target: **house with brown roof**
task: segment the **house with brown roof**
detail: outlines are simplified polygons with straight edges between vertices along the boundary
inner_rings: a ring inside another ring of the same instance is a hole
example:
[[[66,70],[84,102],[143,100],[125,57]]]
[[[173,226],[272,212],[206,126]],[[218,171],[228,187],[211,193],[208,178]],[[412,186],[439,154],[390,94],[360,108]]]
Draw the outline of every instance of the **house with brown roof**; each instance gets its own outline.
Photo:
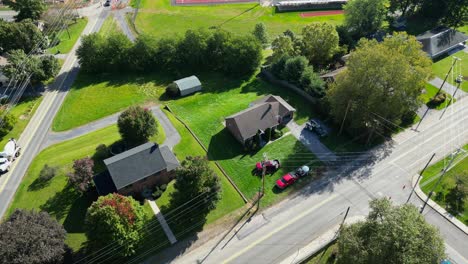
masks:
[[[146,189],[151,189],[156,186],[170,182],[175,176],[175,169],[179,166],[179,162],[167,145],[159,146],[151,141],[104,160],[107,170],[100,174],[96,175],[93,179],[97,190],[100,195],[104,195],[117,192],[124,195],[133,195],[141,193]]]
[[[296,110],[281,97],[273,95],[268,95],[251,103],[247,109],[225,118],[226,127],[239,142],[244,145],[258,134],[264,134],[266,129],[274,129],[278,126],[287,124],[293,117],[294,113]]]

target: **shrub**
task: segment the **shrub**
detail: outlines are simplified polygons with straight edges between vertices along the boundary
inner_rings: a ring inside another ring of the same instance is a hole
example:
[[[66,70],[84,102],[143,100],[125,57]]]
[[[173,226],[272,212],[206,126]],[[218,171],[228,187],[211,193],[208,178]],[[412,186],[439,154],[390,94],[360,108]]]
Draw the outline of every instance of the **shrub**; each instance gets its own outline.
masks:
[[[428,104],[429,107],[436,107],[443,103],[447,98],[447,97],[446,93],[442,92],[440,92],[429,101]]]
[[[284,68],[286,61],[291,57],[287,55],[283,55],[271,65],[271,70],[272,74],[279,78],[281,78]]]
[[[163,193],[163,189],[162,191],[159,187],[156,187],[155,190],[152,195],[153,195],[154,199],[156,199],[160,197]]]
[[[300,87],[308,93],[314,96],[321,97],[325,96],[325,90],[324,88],[325,84],[323,80],[321,79],[319,75],[313,72],[312,68],[309,67],[305,69],[300,78]]]
[[[17,121],[17,118],[14,116],[8,113],[6,113],[2,110],[1,112],[0,110],[0,117],[3,117],[2,124],[0,127],[0,138],[2,138],[8,134],[13,128]]]
[[[75,160],[73,166],[73,172],[68,174],[68,180],[69,184],[73,186],[79,192],[83,193],[89,190],[93,183],[92,182],[94,163],[95,162],[91,159],[87,157],[86,158]]]
[[[277,139],[283,136],[283,132],[281,130],[275,129],[273,132],[273,139]]]
[[[176,84],[174,83],[169,84],[166,88],[166,94],[171,97],[176,97],[180,96],[180,93],[178,88]]]
[[[167,185],[166,184],[162,184],[162,185],[158,187],[163,191],[165,191],[167,189]]]
[[[291,83],[298,84],[300,83],[300,79],[302,75],[302,74],[306,69],[308,66],[309,62],[305,57],[301,56],[297,56],[295,57],[289,58],[285,63],[283,72],[282,73],[281,77]]]
[[[103,160],[109,157],[110,156],[110,152],[108,147],[104,144],[101,144],[97,146],[95,150],[96,151],[93,158],[100,159],[98,160]]]
[[[56,176],[57,169],[56,167],[52,167],[47,164],[45,164],[43,168],[41,170],[39,175],[39,179],[45,181],[47,181],[51,179]]]

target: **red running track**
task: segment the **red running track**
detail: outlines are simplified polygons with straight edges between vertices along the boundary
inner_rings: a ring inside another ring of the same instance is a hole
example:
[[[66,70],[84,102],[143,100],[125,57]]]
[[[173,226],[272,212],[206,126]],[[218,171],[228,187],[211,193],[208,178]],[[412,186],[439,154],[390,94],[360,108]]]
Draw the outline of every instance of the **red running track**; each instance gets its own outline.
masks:
[[[247,2],[251,2],[254,0],[175,0],[175,3],[178,4],[205,4],[216,3],[214,4],[223,3],[232,3]]]
[[[324,16],[331,15],[335,15],[342,14],[345,12],[342,10],[330,10],[328,11],[319,11],[303,13],[300,13],[300,16],[304,18],[307,17]]]

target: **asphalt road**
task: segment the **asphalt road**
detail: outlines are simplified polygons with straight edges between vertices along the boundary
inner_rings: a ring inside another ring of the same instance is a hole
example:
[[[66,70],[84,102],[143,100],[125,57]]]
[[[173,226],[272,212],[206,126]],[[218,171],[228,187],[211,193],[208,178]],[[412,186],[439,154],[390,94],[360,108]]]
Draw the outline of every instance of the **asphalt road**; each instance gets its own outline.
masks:
[[[367,215],[369,200],[378,197],[390,197],[393,202],[400,204],[405,203],[411,190],[411,180],[424,166],[432,154],[436,152],[434,162],[449,154],[468,141],[468,97],[458,101],[444,113],[440,111],[432,112],[421,124],[419,131],[407,130],[397,135],[393,140],[392,144],[374,151],[375,156],[381,156],[378,160],[359,169],[353,168],[340,168],[340,173],[306,187],[295,197],[271,208],[265,210],[261,215],[257,215],[248,222],[243,221],[236,227],[223,233],[192,250],[188,250],[174,259],[174,248],[150,258],[146,263],[158,262],[193,263],[278,263],[298,250],[340,222],[347,207],[351,207],[349,217]],[[425,208],[424,215],[428,222],[434,225],[439,229],[447,244],[447,254],[458,264],[468,263],[468,236],[429,207]],[[414,193],[410,202],[418,206],[423,203]]]
[[[2,19],[6,21],[14,21],[14,16],[18,13],[15,11],[8,10],[6,11],[0,11],[0,19]]]
[[[18,144],[22,147],[22,155],[14,162],[12,167],[9,172],[0,177],[0,218],[3,217],[31,162],[38,153],[56,114],[60,107],[79,70],[77,59],[75,53],[82,40],[79,39],[67,57],[55,81],[50,85],[45,93],[41,104],[18,140]],[[82,34],[84,35],[98,31],[102,25],[109,11],[100,11],[94,15],[89,17],[89,21]]]

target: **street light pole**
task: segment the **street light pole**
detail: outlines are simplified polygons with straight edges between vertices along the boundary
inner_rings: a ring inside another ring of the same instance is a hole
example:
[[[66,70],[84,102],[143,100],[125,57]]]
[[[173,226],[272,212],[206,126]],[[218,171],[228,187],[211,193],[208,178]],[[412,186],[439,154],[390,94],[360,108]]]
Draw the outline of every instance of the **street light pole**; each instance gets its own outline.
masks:
[[[442,179],[450,167],[453,162],[459,151],[458,149],[453,155],[452,153],[452,157],[449,163],[444,169],[441,176],[439,178],[437,182],[433,187],[423,205],[420,211],[421,215],[422,214],[428,202],[434,191],[440,183]]]
[[[413,187],[407,200],[406,203],[408,203],[411,197],[423,174],[426,169],[434,157],[436,153],[433,153],[433,154],[429,160],[426,164],[422,171],[421,171],[415,184]]]

